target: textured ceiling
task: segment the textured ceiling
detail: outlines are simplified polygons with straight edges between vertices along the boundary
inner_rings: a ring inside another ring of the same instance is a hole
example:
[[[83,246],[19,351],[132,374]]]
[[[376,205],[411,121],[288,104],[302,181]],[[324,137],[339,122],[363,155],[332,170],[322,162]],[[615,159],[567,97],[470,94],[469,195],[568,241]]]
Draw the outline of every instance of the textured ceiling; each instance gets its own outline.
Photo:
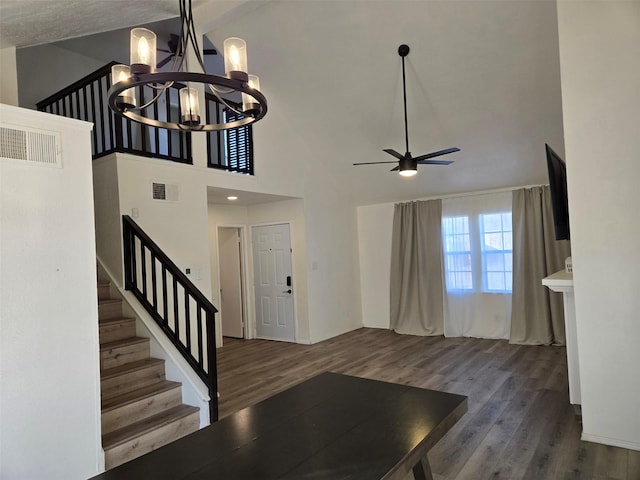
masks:
[[[354,203],[361,205],[543,183],[547,182],[544,142],[564,153],[556,2],[528,0],[423,1],[407,0],[383,1],[194,0],[201,29],[215,46],[228,36],[244,37],[250,49],[250,72],[260,75],[263,91],[269,100],[269,114],[253,131],[258,150],[256,164],[272,167],[260,170],[260,191],[269,191],[271,185],[283,185],[283,174],[293,186],[285,192],[275,188],[277,192],[299,197],[309,183],[321,182],[329,188],[348,191]],[[96,0],[0,1],[0,37],[4,45],[26,46],[81,36],[76,40],[58,43],[56,48],[78,53],[77,61],[119,59],[111,48],[128,42],[100,35],[83,36],[143,24],[177,15],[177,0]],[[407,86],[410,148],[415,155],[454,146],[462,151],[445,158],[456,161],[451,166],[421,166],[417,176],[407,179],[388,172],[393,165],[373,165],[354,167],[351,163],[391,160],[381,149],[404,150],[401,62],[396,50],[402,42],[412,46],[407,62]],[[38,67],[44,59],[26,54],[41,47],[20,49],[18,67],[21,96],[32,86],[40,87]]]
[[[179,15],[178,0],[21,0],[0,0],[0,48],[12,46],[21,47],[38,45],[66,39],[138,25],[166,19]],[[204,0],[193,0],[194,8]]]

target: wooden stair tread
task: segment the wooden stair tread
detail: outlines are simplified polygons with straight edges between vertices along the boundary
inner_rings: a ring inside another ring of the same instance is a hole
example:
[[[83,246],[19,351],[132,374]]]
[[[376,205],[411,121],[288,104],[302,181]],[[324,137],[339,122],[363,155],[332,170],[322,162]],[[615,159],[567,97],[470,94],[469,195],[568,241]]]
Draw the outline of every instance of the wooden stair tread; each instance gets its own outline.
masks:
[[[103,401],[102,408],[103,413],[108,411],[137,401],[171,389],[181,387],[181,383],[165,380],[112,398]]]
[[[128,338],[117,340],[108,343],[100,344],[100,351],[110,350],[111,349],[125,346],[138,344],[145,343],[149,342],[149,338],[141,337],[128,337]]]
[[[199,407],[190,406],[185,404],[166,410],[158,414],[115,431],[104,435],[102,438],[103,449],[105,450],[116,447],[144,434],[181,419],[199,411]]]
[[[113,318],[101,319],[99,321],[99,326],[106,326],[111,324],[115,324],[132,321],[135,321],[135,318],[131,317],[121,317],[117,318]]]
[[[104,304],[110,304],[121,303],[122,301],[121,299],[117,299],[110,298],[106,299],[99,299],[98,302],[99,305]]]
[[[142,369],[155,365],[160,364],[160,363],[164,364],[164,359],[150,358],[149,359],[141,360],[135,362],[131,362],[126,364],[102,370],[101,375],[102,380],[123,374]]]

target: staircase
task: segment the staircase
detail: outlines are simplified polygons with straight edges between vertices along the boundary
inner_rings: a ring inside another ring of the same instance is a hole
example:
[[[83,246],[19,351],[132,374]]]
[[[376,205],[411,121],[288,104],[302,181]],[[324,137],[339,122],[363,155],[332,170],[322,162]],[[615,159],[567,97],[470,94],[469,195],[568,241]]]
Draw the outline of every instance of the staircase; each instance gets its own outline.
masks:
[[[164,360],[150,358],[150,342],[148,338],[136,337],[135,318],[123,318],[121,300],[110,298],[110,283],[98,281],[102,423],[102,443],[105,454],[106,470],[122,464],[199,429],[200,420],[199,408],[182,404],[181,383],[165,380]]]

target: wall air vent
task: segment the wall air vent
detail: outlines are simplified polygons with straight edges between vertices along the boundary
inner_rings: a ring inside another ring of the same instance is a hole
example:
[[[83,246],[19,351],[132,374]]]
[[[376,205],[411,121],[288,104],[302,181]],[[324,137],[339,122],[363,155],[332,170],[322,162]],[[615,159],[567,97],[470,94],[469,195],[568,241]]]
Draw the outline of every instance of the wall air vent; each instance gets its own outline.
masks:
[[[62,168],[62,163],[60,149],[60,136],[58,132],[43,131],[24,127],[1,123],[0,126],[0,159],[5,160],[21,162],[36,165],[48,166]]]
[[[175,202],[179,201],[179,187],[176,185],[169,184],[157,182],[152,182],[152,199],[157,200]]]

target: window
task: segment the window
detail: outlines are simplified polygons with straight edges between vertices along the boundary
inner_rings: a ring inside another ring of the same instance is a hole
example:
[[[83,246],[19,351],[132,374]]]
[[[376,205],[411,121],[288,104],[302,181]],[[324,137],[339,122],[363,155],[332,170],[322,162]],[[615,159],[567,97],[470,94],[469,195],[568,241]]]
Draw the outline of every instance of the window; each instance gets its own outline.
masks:
[[[510,293],[512,289],[512,212],[497,212],[472,215],[445,216],[442,221],[443,233],[443,243],[446,287],[448,291],[461,293],[479,291],[490,293]]]
[[[448,290],[473,290],[473,277],[471,251],[471,244],[469,228],[469,219],[467,216],[443,217],[443,231],[445,260],[446,284]]]
[[[237,128],[207,133],[208,167],[252,175],[254,172],[253,163],[252,125],[246,125]],[[212,94],[205,93],[207,122],[228,122],[243,119],[242,114],[239,114],[228,108]],[[234,108],[240,108],[240,105],[233,104]]]
[[[224,130],[224,151],[226,155],[226,166],[231,170],[246,173],[253,174],[252,151],[252,136],[251,125]],[[226,122],[240,120],[245,117],[229,109],[224,109],[224,117]]]
[[[490,292],[512,292],[512,215],[509,211],[504,213],[484,214],[479,217],[480,221],[482,258],[483,286],[483,291]]]

